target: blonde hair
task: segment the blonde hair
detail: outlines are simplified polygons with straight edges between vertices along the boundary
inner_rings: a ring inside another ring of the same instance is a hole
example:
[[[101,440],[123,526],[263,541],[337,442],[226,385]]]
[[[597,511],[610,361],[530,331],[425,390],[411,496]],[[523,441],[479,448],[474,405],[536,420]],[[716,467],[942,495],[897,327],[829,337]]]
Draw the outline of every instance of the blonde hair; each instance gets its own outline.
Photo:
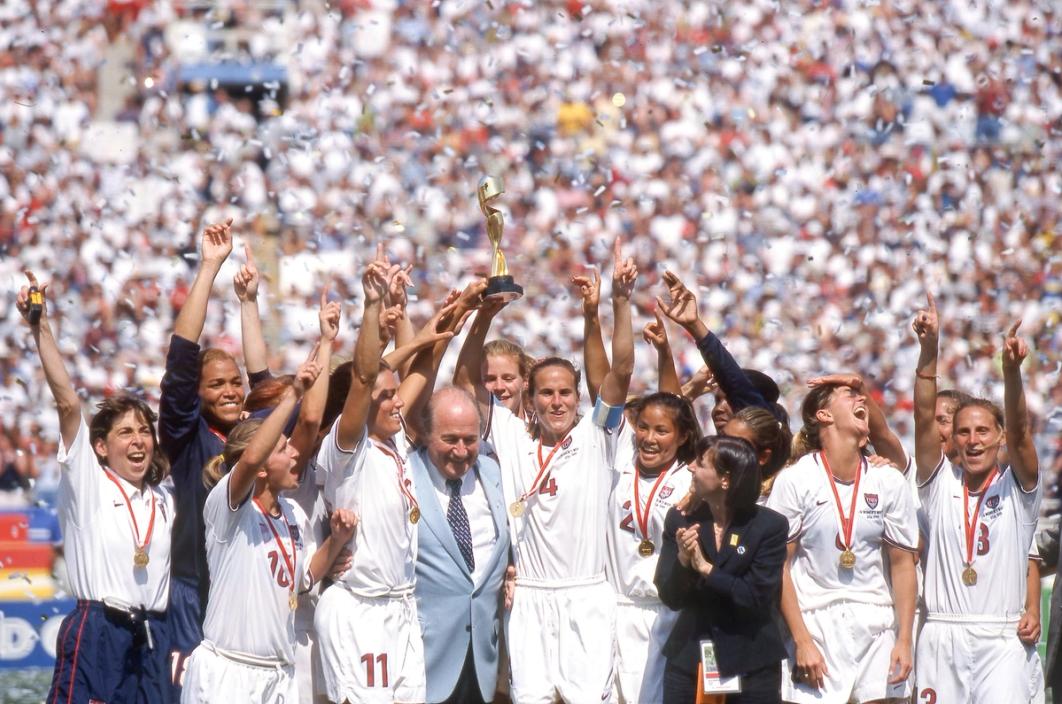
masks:
[[[488,357],[497,356],[513,358],[517,363],[519,372],[521,377],[527,381],[531,368],[534,363],[534,359],[524,351],[522,347],[513,342],[503,339],[495,339],[485,344],[482,351],[484,363]]]
[[[213,488],[227,472],[236,465],[256,432],[265,420],[256,418],[243,421],[234,427],[228,436],[222,453],[209,460],[202,470],[202,480],[204,485],[208,490]]]

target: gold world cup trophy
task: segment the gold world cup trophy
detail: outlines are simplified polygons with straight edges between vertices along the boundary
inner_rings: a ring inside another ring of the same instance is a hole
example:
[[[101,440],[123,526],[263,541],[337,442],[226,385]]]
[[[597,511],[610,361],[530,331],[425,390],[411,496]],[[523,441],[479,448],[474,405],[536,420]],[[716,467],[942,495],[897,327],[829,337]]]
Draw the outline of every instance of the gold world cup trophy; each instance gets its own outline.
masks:
[[[492,245],[492,254],[491,275],[488,280],[488,284],[483,296],[487,298],[509,302],[520,298],[523,294],[523,289],[509,274],[505,256],[501,249],[501,243],[504,225],[504,217],[501,211],[491,206],[491,202],[499,198],[504,192],[504,188],[499,180],[491,176],[485,176],[480,180],[477,191],[480,208],[486,218],[487,233]]]

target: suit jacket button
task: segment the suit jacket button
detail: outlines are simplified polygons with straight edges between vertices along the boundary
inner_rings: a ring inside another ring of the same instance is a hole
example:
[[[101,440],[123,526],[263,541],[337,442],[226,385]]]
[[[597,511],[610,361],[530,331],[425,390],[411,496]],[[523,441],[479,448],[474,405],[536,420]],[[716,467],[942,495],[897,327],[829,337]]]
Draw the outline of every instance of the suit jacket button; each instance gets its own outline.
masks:
[[[471,625],[469,624],[467,624],[465,629],[467,633],[468,632],[471,632]]]

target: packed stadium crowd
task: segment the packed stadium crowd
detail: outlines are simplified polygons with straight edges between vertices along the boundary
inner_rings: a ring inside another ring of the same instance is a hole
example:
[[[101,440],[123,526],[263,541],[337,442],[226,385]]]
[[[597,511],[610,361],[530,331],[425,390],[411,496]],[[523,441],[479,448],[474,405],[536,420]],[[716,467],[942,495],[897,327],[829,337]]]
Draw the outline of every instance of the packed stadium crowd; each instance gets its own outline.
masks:
[[[457,338],[428,375],[411,349],[393,364],[400,378],[451,379],[474,395],[485,381],[455,351],[490,334],[511,341],[531,357],[576,359],[597,398],[587,294],[600,271],[600,301],[630,297],[630,320],[602,304],[601,327],[614,340],[604,408],[585,415],[603,429],[620,422],[607,406],[662,389],[669,371],[658,363],[662,330],[668,329],[675,378],[685,383],[708,361],[707,337],[676,308],[692,296],[704,326],[743,366],[768,373],[745,407],[761,407],[794,433],[809,426],[807,381],[850,389],[888,420],[896,443],[875,451],[926,486],[935,451],[919,433],[919,380],[1001,402],[1023,356],[1022,418],[1027,410],[1045,500],[1036,509],[1052,512],[1062,471],[1062,14],[1051,2],[6,2],[0,10],[0,475],[4,503],[41,500],[75,512],[56,495],[78,434],[23,319],[29,269],[46,285],[47,317],[71,387],[86,410],[130,390],[161,414],[159,447],[197,478],[209,460],[235,468],[250,451],[259,469],[273,446],[203,436],[175,407],[175,368],[198,380],[199,348],[218,350],[238,370],[295,375],[248,410],[277,438],[297,396],[329,376],[321,349],[348,357],[376,325],[362,325],[374,290],[401,281],[409,324]],[[341,539],[417,542],[414,519],[373,538],[379,518],[344,511],[343,458],[316,456],[321,499],[330,505],[299,571],[357,584],[329,613],[370,613],[367,601],[405,584],[412,562],[368,550],[339,553]],[[215,556],[203,531],[239,530],[194,481],[163,500],[175,503],[172,607],[209,633],[226,632],[207,606]],[[492,266],[476,185],[485,173],[503,180],[504,252],[525,297],[486,318],[475,287]],[[524,584],[518,624],[548,623],[553,599],[517,512],[531,496],[503,483]],[[866,621],[871,611],[822,614],[802,584],[816,558],[772,587],[791,636],[827,632],[837,618]],[[887,608],[898,635],[912,614],[888,581],[915,585],[915,577],[876,562],[864,607]],[[836,683],[825,672],[839,652],[789,653],[790,700]],[[231,508],[254,487],[262,515],[283,504],[284,479],[222,471]],[[709,570],[685,541],[690,525],[660,524],[648,550],[685,568]],[[223,85],[189,67],[280,66],[282,80]],[[348,620],[330,618],[325,643],[356,643],[372,688],[374,646]],[[652,592],[656,609],[687,607],[691,586],[641,574],[638,588]],[[260,359],[246,358],[248,265],[260,278]],[[228,674],[224,651],[248,654],[242,643],[199,654],[195,682],[200,693]],[[877,537],[894,564],[919,543],[904,512]],[[1008,435],[1015,519],[1023,527],[1033,480]],[[682,464],[738,463],[747,448],[708,444],[683,451]],[[364,408],[331,430],[341,452],[373,434]],[[527,687],[541,674],[560,688],[571,674],[528,662],[511,675],[529,701],[541,693]],[[358,686],[324,653],[329,698],[355,700]],[[868,660],[908,675],[913,654],[878,641]],[[380,632],[407,633],[408,593],[377,624]],[[791,543],[804,496],[777,494],[767,502],[790,520]],[[209,242],[223,236],[233,250],[202,283]],[[615,341],[626,326],[650,342],[617,362]],[[939,359],[925,372],[927,316],[939,322]],[[297,597],[295,563],[274,556],[273,575]],[[1012,605],[937,604],[937,612],[983,608],[1011,624]],[[980,587],[1018,600],[1016,569]],[[502,477],[517,476],[504,450],[522,445],[516,429],[497,450]],[[635,641],[660,638],[644,615],[627,622]],[[699,432],[709,432],[713,393],[695,400]],[[415,678],[390,684],[413,700],[426,696]],[[68,589],[101,586],[77,564]],[[590,633],[601,594],[571,597],[586,607]],[[171,644],[181,670],[199,641]],[[632,677],[666,687],[663,665]],[[612,440],[580,439],[612,462]],[[314,632],[313,614],[294,616],[296,633]],[[402,579],[373,571],[391,558]],[[866,562],[844,534],[836,544]]]

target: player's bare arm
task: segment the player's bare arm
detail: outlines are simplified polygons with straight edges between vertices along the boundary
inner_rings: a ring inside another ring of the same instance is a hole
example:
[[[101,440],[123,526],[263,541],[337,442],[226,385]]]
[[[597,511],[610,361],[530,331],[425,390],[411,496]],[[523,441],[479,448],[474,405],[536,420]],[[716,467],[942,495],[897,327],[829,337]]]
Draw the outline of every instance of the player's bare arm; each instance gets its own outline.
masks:
[[[943,450],[935,419],[937,388],[937,366],[939,335],[939,322],[936,304],[932,294],[927,292],[927,307],[917,313],[912,325],[920,346],[920,352],[916,366],[914,388],[915,444],[915,461],[917,481],[921,484],[928,481],[941,458]]]
[[[21,288],[16,299],[16,306],[20,314],[30,326],[32,336],[38,351],[46,381],[54,398],[59,418],[62,441],[66,447],[71,447],[82,421],[82,411],[80,401],[61,355],[49,322],[46,297],[48,284],[40,285],[32,272],[25,271],[29,284]],[[39,301],[31,301],[31,293],[40,297]],[[38,304],[41,308],[31,314],[31,307],[35,308]]]
[[[1020,368],[1022,363],[1028,354],[1028,345],[1017,333],[1021,323],[1020,319],[1012,325],[1005,337],[1002,356],[1002,367],[1004,382],[1004,409],[1007,446],[1011,465],[1017,478],[1025,491],[1033,491],[1038,483],[1039,467],[1038,458],[1033,438],[1026,402]]]

